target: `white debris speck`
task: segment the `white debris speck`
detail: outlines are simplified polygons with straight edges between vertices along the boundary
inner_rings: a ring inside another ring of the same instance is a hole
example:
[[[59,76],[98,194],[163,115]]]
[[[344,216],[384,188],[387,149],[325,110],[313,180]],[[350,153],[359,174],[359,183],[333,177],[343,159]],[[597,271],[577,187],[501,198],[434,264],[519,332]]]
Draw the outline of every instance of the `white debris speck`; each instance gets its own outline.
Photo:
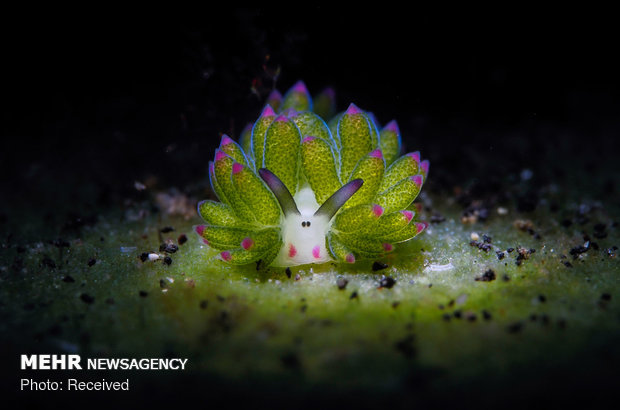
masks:
[[[150,253],[148,254],[148,258],[150,261],[154,261],[159,259],[161,257],[158,254],[154,253]]]
[[[453,269],[454,267],[450,261],[449,263],[445,264],[431,264],[424,270],[427,271],[447,271]]]
[[[135,181],[134,184],[134,188],[138,191],[142,191],[146,189],[146,186],[142,183],[138,181]]]
[[[508,209],[503,207],[498,207],[497,209],[497,213],[500,215],[507,215],[508,213]]]
[[[479,235],[475,232],[472,232],[470,235],[470,239],[474,241],[478,241],[480,239]]]

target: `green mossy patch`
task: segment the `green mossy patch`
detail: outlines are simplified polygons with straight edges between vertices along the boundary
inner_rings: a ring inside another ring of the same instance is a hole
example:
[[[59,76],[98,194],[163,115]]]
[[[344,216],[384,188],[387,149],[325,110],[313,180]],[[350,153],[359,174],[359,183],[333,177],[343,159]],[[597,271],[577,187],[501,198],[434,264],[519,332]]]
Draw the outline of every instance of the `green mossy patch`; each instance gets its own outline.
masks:
[[[371,389],[376,393],[401,394],[421,377],[425,394],[438,394],[444,390],[458,392],[483,381],[500,393],[505,383],[528,384],[519,378],[528,368],[544,366],[540,377],[553,375],[573,362],[594,367],[602,359],[592,349],[606,349],[612,357],[618,357],[617,339],[620,334],[619,275],[617,209],[592,208],[585,223],[564,224],[561,216],[575,213],[570,207],[555,213],[542,206],[524,216],[512,209],[489,209],[488,219],[464,225],[459,208],[431,195],[422,200],[434,213],[422,211],[421,219],[433,221],[427,231],[382,259],[358,261],[352,265],[329,264],[291,268],[289,278],[285,270],[258,266],[231,266],[220,260],[216,251],[203,244],[191,230],[200,217],[190,219],[154,214],[132,223],[114,214],[99,216],[97,223],[82,229],[80,238],[53,243],[7,243],[0,258],[2,272],[0,333],[8,352],[47,350],[60,353],[79,353],[86,357],[160,357],[166,355],[188,357],[191,374],[258,389],[286,386],[296,391],[338,392]],[[159,251],[162,241],[178,245],[176,252]],[[177,241],[185,233],[189,241]]]

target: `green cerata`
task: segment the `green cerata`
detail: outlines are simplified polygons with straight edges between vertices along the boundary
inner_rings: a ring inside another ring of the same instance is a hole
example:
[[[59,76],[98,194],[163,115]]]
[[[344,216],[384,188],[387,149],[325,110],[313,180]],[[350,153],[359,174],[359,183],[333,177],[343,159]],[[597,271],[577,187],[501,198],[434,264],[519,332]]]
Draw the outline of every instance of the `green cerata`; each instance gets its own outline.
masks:
[[[299,81],[283,97],[276,91],[272,92],[259,118],[242,133],[239,143],[224,135],[209,168],[210,185],[220,201],[206,200],[198,203],[198,212],[207,223],[193,228],[206,244],[220,251],[219,257],[228,263],[242,265],[261,261],[264,266],[284,267],[332,261],[339,263],[354,263],[357,259],[378,258],[394,250],[396,244],[410,240],[427,228],[428,223],[418,220],[414,203],[428,174],[429,162],[421,159],[419,151],[401,156],[401,136],[395,120],[380,128],[373,115],[351,104],[346,111],[335,115],[334,90],[328,89],[312,99],[304,83]]]

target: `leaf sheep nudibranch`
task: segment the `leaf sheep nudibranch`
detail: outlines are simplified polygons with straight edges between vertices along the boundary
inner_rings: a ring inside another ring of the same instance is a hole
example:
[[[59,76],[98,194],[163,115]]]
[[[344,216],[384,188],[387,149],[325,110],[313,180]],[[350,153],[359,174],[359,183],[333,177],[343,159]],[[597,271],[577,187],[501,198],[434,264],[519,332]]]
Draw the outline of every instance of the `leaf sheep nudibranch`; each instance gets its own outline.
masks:
[[[207,224],[194,227],[196,232],[207,245],[220,251],[220,259],[238,265],[262,261],[264,267],[268,265],[283,267],[332,261],[352,263],[359,259],[380,257],[394,250],[394,244],[410,240],[427,228],[428,224],[419,220],[411,207],[428,175],[429,162],[421,159],[419,151],[399,156],[402,148],[400,132],[395,119],[380,129],[374,116],[352,104],[346,111],[335,115],[335,95],[333,89],[326,89],[313,100],[303,82],[299,81],[283,96],[275,89],[257,121],[245,128],[238,143],[224,134],[213,162],[209,162],[209,176],[212,188],[220,202],[209,200],[198,203],[198,212]],[[325,116],[334,116],[326,122]]]

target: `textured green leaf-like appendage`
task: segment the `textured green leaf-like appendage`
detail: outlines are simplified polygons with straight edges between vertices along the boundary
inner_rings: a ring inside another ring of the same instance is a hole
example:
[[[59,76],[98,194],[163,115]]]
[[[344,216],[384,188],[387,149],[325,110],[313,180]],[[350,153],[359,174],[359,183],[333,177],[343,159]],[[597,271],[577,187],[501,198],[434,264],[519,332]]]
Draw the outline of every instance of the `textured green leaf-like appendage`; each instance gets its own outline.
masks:
[[[395,120],[381,127],[373,114],[351,104],[347,110],[336,115],[335,94],[330,88],[312,98],[303,82],[298,82],[283,96],[275,89],[269,96],[266,105],[257,121],[243,130],[238,143],[224,134],[214,161],[209,163],[209,177],[213,191],[220,202],[210,200],[199,202],[198,211],[207,224],[196,227],[196,231],[209,246],[220,251],[219,258],[228,263],[239,265],[257,262],[259,266],[267,266],[277,260],[282,264],[286,257],[305,245],[303,225],[298,222],[312,219],[311,214],[300,214],[296,207],[307,212],[314,206],[314,211],[324,204],[319,216],[327,222],[323,248],[337,262],[352,263],[363,258],[378,258],[394,250],[394,244],[410,240],[424,230],[429,224],[418,221],[412,205],[428,175],[429,163],[421,160],[419,151],[400,156],[402,147],[400,131]],[[292,227],[299,230],[293,237],[300,243],[285,243]],[[323,252],[315,247],[317,256]],[[283,234],[286,225],[289,233]]]
[[[296,195],[299,175],[299,155],[301,143],[301,135],[298,128],[293,121],[281,115],[272,122],[267,131],[265,139],[264,158],[264,167],[273,172],[286,186],[292,195]]]
[[[276,116],[272,106],[267,105],[254,125],[251,134],[251,138],[252,156],[256,165],[254,169],[263,167],[264,154],[265,136],[267,131]]]
[[[342,186],[342,184],[338,175],[334,155],[331,147],[323,138],[306,137],[302,143],[301,152],[301,158],[302,168],[305,178],[314,192],[317,203],[321,204]]]
[[[368,122],[365,115],[356,107],[353,104],[342,117],[339,122],[337,127],[341,150],[341,162],[340,177],[344,180],[349,180],[351,173],[359,160],[373,149],[373,141],[370,124]]]
[[[214,172],[218,185],[238,218],[248,222],[253,222],[255,219],[253,213],[241,198],[233,183],[231,178],[234,159],[223,152],[219,150],[216,153],[216,159],[214,163]]]
[[[312,99],[306,88],[305,84],[301,81],[299,81],[287,92],[283,98],[280,111],[285,111],[288,109],[293,109],[297,111],[311,111],[313,107]]]
[[[280,224],[280,208],[274,195],[259,177],[248,167],[238,163],[234,163],[232,170],[232,178],[234,186],[241,198],[254,215],[255,218],[258,223],[265,226],[274,226]]]
[[[380,150],[375,150],[359,160],[349,180],[360,179],[364,181],[363,185],[345,205],[345,208],[354,206],[359,204],[368,203],[374,198],[383,179],[385,164],[382,154]]]

